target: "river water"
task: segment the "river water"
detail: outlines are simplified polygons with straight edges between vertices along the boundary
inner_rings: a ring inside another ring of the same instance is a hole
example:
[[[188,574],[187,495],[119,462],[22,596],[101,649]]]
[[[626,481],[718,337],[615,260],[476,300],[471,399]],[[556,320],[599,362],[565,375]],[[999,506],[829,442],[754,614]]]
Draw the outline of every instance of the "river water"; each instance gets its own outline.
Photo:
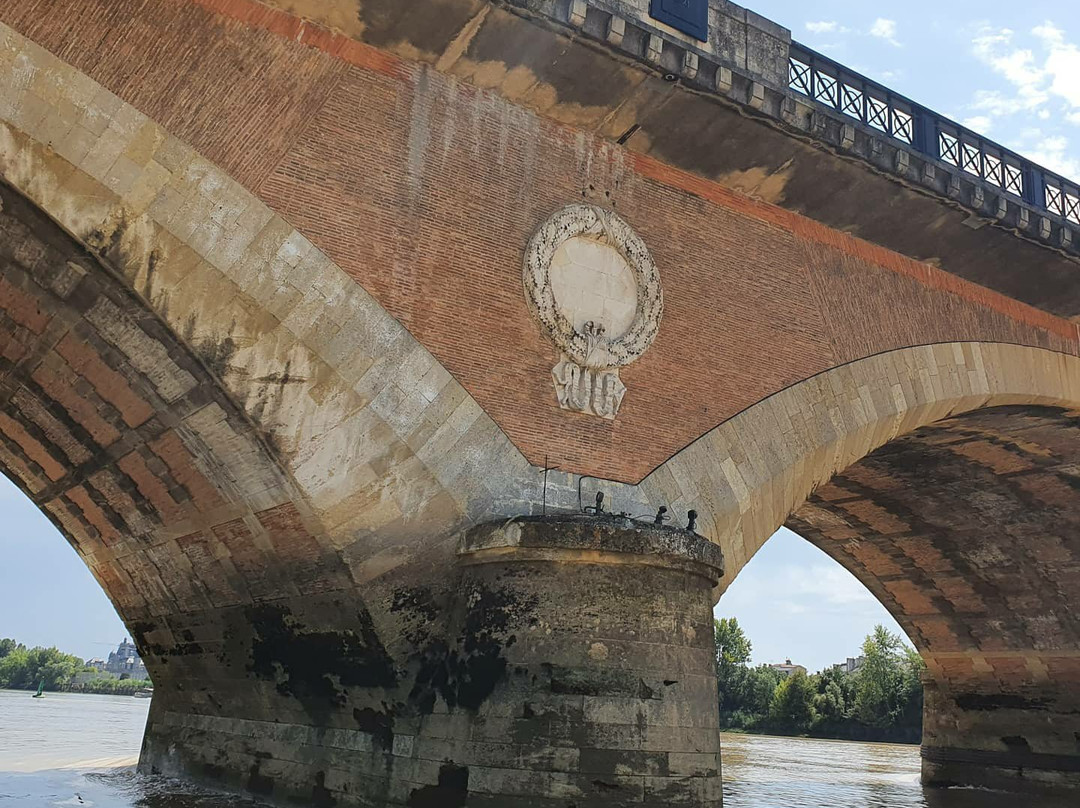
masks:
[[[137,776],[134,769],[150,701],[128,697],[48,693],[44,699],[32,699],[29,692],[0,690],[0,808],[49,808],[66,805],[75,808],[257,808],[258,803],[203,791],[168,779]],[[727,734],[723,737],[726,808],[1076,808],[1077,802],[1042,800],[974,790],[923,790],[919,784],[919,754],[917,746],[844,742]]]

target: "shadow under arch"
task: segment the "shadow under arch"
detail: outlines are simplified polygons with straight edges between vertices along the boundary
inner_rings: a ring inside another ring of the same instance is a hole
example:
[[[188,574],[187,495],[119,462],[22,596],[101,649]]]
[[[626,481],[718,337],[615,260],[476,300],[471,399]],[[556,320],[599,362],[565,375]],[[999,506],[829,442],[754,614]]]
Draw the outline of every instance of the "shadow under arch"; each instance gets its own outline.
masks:
[[[729,558],[729,583],[780,524],[785,524],[842,563],[876,596],[907,632],[928,664],[922,757],[924,782],[938,784],[1074,786],[1080,782],[1080,500],[1080,359],[1043,350],[1004,344],[956,343],[892,351],[845,365],[788,388],[731,419],[680,453],[642,483],[652,497],[682,504],[698,503],[710,531]]]

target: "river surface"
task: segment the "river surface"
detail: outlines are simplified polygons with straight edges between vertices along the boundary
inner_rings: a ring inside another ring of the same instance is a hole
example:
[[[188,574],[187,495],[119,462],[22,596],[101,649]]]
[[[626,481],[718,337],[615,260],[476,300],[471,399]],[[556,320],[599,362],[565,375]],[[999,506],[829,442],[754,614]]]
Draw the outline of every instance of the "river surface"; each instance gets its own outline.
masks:
[[[43,699],[32,699],[29,692],[0,690],[0,808],[51,808],[56,805],[77,808],[257,808],[258,803],[199,790],[172,780],[135,775],[134,769],[150,701],[131,697],[49,693]],[[1076,808],[1076,801],[1050,801],[972,790],[924,790],[919,784],[919,752],[916,746],[780,738],[727,733],[723,736],[725,808]]]

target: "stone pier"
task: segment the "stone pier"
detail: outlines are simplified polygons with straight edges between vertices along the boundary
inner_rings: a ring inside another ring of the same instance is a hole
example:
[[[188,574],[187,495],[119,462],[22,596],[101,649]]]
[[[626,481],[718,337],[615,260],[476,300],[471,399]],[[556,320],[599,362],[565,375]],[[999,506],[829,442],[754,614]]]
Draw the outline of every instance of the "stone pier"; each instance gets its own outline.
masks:
[[[922,779],[925,785],[946,787],[977,783],[987,788],[1027,792],[1073,792],[1080,787],[1080,721],[1080,694],[1075,690],[1044,681],[1006,690],[996,682],[939,683],[932,680],[924,682],[924,713],[922,757]]]
[[[484,701],[470,704],[471,693],[458,692],[458,703],[427,719],[422,728],[422,746],[437,745],[478,794],[467,805],[531,808],[543,806],[721,806],[720,752],[712,620],[713,590],[723,573],[719,547],[686,530],[641,525],[621,517],[528,518],[478,526],[466,534],[461,557],[463,568],[455,630],[463,657],[472,659],[478,673],[468,683],[483,688],[485,676],[498,681]]]
[[[317,805],[526,808],[579,806],[688,806],[716,808],[722,804],[712,619],[713,591],[724,573],[721,549],[690,531],[605,515],[528,517],[478,525],[462,535],[457,568],[444,570],[445,594],[399,592],[392,607],[403,633],[402,642],[383,646],[364,605],[341,597],[309,597],[256,610],[221,610],[185,630],[219,634],[244,651],[211,655],[209,646],[168,664],[173,674],[155,697],[141,761],[143,770],[199,778],[279,799],[306,799]],[[199,684],[193,665],[216,682],[214,694]]]

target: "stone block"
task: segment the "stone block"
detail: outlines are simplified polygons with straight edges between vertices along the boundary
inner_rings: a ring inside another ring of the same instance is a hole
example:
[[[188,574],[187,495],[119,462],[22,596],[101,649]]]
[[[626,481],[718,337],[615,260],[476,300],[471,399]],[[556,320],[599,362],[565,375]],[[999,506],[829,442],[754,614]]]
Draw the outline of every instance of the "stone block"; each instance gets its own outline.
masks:
[[[575,27],[579,27],[584,25],[588,8],[588,3],[584,0],[571,0],[569,7],[568,18],[568,22]]]
[[[747,104],[751,107],[759,110],[763,108],[765,99],[765,90],[764,85],[758,82],[751,82],[748,89]]]
[[[730,68],[720,65],[716,69],[715,84],[716,90],[723,94],[728,94],[732,90],[733,84],[733,74]]]
[[[690,51],[686,51],[683,56],[682,71],[683,77],[689,80],[695,79],[698,74],[698,55]]]
[[[656,34],[648,34],[646,41],[646,50],[644,55],[646,60],[655,65],[660,65],[663,51],[663,38]]]
[[[606,29],[606,39],[612,46],[619,47],[622,45],[625,33],[626,21],[620,16],[612,15],[608,21]]]
[[[851,124],[842,124],[840,132],[840,147],[847,150],[852,149],[855,144],[855,127]]]

